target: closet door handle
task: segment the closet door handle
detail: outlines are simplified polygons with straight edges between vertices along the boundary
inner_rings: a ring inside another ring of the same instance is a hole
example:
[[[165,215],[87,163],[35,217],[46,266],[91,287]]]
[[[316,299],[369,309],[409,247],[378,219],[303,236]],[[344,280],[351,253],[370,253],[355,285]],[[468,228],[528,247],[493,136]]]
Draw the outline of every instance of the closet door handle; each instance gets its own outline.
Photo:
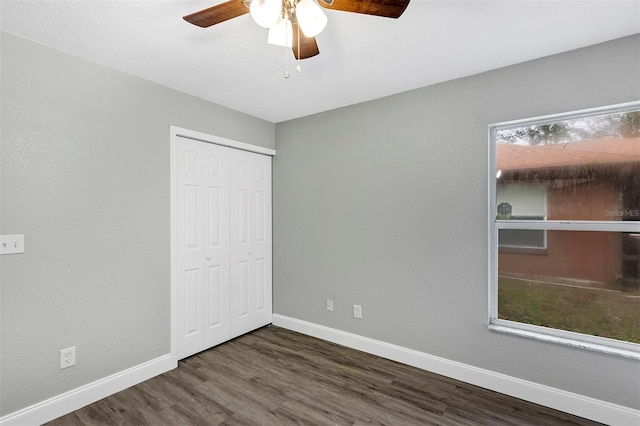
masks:
[[[206,256],[206,260],[211,260],[211,257],[210,256]]]
[[[251,255],[252,255],[252,251],[248,251],[248,254]]]

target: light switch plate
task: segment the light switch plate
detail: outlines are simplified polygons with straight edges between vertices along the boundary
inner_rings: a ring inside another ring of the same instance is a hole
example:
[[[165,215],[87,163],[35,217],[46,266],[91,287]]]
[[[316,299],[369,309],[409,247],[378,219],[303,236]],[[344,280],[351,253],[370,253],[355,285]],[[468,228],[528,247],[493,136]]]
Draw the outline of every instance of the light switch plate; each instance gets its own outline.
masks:
[[[0,254],[15,254],[24,253],[24,234],[17,234],[15,235],[4,235],[0,236]]]

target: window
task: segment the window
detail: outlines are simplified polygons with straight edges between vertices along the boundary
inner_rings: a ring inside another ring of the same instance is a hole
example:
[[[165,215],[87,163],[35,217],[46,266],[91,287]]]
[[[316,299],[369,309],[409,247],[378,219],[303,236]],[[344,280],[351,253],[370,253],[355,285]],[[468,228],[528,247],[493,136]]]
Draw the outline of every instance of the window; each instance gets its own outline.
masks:
[[[546,186],[539,183],[522,182],[503,179],[498,179],[496,190],[497,217],[504,220],[544,220],[546,216]],[[523,252],[528,251],[532,253],[546,248],[546,231],[542,230],[518,229],[501,229],[498,235],[498,244],[501,251]]]
[[[490,125],[490,260],[490,329],[640,359],[640,101],[611,107]]]

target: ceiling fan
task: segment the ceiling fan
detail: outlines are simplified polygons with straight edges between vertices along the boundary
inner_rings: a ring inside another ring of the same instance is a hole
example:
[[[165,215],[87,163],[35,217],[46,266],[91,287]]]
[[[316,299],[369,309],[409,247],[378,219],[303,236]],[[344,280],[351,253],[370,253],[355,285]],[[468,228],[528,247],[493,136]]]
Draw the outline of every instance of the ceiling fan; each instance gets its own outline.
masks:
[[[317,0],[318,4],[314,0],[230,0],[183,17],[187,22],[205,28],[245,14],[250,13],[256,23],[261,26],[269,29],[268,43],[292,48],[295,58],[299,60],[309,58],[319,54],[319,50],[315,38],[326,26],[327,18],[318,5],[328,9],[392,18],[397,18],[402,15],[411,0]]]

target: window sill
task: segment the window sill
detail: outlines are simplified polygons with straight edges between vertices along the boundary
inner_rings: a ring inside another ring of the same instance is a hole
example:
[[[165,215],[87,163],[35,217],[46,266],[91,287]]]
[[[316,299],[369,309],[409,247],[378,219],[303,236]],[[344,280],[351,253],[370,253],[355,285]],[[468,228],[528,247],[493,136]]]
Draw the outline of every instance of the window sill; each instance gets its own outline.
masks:
[[[534,255],[547,256],[547,248],[522,247],[500,246],[499,249],[499,253],[506,253],[521,254]]]
[[[492,320],[499,323],[489,323],[489,330],[500,333],[512,335],[567,346],[630,359],[640,360],[640,345],[632,343],[611,341],[620,346],[628,346],[629,349],[576,339],[558,336],[538,331],[521,329],[509,325],[510,321],[502,320]],[[580,334],[576,333],[554,330],[562,334],[581,336]],[[544,327],[530,326],[523,324],[521,325],[525,327],[538,328],[544,329]],[[603,338],[593,338],[595,339],[610,340]],[[634,350],[635,345],[639,349]]]

